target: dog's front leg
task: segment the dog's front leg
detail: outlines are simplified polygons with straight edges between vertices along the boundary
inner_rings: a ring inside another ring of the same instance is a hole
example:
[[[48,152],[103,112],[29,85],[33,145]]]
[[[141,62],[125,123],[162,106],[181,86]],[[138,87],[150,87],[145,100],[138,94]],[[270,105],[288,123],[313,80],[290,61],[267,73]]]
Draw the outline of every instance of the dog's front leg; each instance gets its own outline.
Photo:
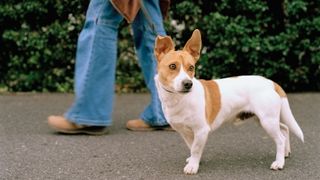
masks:
[[[188,163],[184,168],[184,173],[189,174],[195,174],[198,172],[199,166],[200,161],[202,153],[206,143],[208,136],[210,130],[207,128],[203,128],[194,132],[194,140],[191,147],[191,155],[189,159],[188,157]]]
[[[184,127],[183,129],[179,129],[178,131],[179,133],[182,137],[186,143],[189,149],[191,150],[194,139],[194,135],[193,131],[189,128]]]

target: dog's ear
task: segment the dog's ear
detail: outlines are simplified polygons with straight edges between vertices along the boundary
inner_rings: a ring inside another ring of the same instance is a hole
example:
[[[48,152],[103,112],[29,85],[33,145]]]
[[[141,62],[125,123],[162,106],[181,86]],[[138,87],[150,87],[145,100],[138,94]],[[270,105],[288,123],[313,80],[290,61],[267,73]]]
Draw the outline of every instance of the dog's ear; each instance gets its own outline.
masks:
[[[199,30],[197,29],[195,29],[190,39],[188,40],[183,49],[184,50],[188,52],[194,57],[195,61],[197,61],[199,59],[202,45],[201,34]]]
[[[174,50],[174,46],[175,46],[173,41],[170,36],[157,36],[156,41],[155,39],[155,44],[154,53],[158,62],[160,62],[160,61],[164,55],[170,51],[170,50]]]

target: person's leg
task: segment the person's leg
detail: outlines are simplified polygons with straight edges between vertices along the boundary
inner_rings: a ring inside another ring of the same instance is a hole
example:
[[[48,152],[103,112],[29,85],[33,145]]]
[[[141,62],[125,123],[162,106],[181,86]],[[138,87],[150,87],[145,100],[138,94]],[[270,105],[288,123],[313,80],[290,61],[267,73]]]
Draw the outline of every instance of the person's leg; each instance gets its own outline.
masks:
[[[146,84],[151,93],[151,103],[147,106],[143,112],[140,117],[143,120],[148,124],[152,126],[164,126],[168,125],[163,114],[160,102],[155,85],[154,78],[156,71],[156,60],[154,54],[154,46],[156,35],[153,33],[143,12],[140,10],[137,15],[132,25],[134,36],[134,42],[136,50],[140,65],[142,69],[145,81]],[[144,4],[155,26],[155,29],[158,35],[166,35],[163,25],[162,16],[159,5],[159,0],[145,0]]]
[[[123,18],[113,7],[109,1],[105,0],[91,0],[86,16],[85,24],[81,32],[78,40],[76,56],[75,79],[75,100],[72,106],[65,114],[65,118],[69,121],[75,123],[76,125],[95,126],[110,126],[112,122],[112,113],[114,90],[115,73],[117,53],[117,44],[118,26]]]

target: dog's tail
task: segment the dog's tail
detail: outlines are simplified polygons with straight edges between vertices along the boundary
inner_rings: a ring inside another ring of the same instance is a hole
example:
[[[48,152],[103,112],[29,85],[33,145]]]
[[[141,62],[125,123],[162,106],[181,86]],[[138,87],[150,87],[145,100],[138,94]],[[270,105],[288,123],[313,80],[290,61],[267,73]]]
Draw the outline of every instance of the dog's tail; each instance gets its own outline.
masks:
[[[294,117],[290,108],[289,103],[287,98],[282,98],[282,103],[280,117],[281,117],[281,121],[285,123],[289,128],[289,130],[293,132],[297,137],[301,139],[302,142],[304,142],[304,135],[302,131]]]

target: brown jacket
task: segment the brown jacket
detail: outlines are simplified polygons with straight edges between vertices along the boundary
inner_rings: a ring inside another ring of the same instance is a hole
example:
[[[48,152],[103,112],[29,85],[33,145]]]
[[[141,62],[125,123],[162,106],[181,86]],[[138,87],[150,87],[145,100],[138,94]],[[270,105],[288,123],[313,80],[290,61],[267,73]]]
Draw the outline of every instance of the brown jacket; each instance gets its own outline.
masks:
[[[114,7],[128,22],[128,23],[132,23],[135,18],[137,14],[140,9],[140,0],[110,0],[110,1]],[[170,0],[159,0],[159,3],[161,10],[163,18],[164,18],[167,16],[169,7],[170,5]]]

